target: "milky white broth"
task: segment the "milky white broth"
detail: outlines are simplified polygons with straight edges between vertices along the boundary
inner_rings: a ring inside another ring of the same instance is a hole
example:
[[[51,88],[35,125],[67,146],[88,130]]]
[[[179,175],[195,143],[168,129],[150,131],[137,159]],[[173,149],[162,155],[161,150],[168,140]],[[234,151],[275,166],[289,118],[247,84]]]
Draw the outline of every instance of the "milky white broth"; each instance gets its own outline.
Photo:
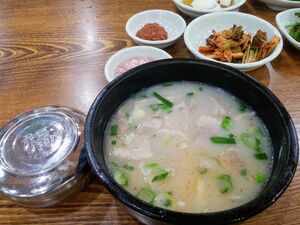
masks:
[[[220,89],[195,82],[174,82],[154,86],[143,90],[134,95],[118,108],[108,124],[104,141],[106,159],[110,172],[116,181],[128,191],[139,198],[151,204],[172,210],[186,212],[214,212],[233,208],[248,202],[257,196],[268,179],[272,164],[272,145],[266,129],[262,122],[251,108],[236,98]]]

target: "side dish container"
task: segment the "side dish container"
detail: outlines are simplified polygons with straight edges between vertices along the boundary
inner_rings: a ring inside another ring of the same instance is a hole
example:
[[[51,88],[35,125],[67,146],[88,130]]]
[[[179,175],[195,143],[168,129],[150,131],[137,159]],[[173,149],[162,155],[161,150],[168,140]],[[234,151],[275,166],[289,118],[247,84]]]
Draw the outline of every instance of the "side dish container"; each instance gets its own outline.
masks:
[[[83,130],[85,119],[85,115],[78,111],[64,107],[55,106],[51,106],[33,110],[19,115],[3,127],[0,137],[0,191],[5,195],[23,205],[30,207],[43,207],[55,204],[75,193],[79,191],[86,185],[89,180],[90,169],[86,159],[85,152],[83,145]]]

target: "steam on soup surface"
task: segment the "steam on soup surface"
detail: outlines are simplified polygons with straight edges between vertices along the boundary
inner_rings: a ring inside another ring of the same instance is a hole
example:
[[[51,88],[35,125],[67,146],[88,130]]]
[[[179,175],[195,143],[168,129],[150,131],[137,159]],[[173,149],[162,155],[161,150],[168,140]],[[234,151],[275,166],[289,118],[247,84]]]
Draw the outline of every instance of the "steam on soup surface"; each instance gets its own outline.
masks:
[[[226,210],[243,204],[255,198],[261,190],[269,175],[272,161],[272,145],[266,129],[262,122],[251,108],[229,94],[217,88],[194,82],[173,82],[151,87],[143,90],[133,96],[118,108],[108,125],[104,142],[106,158],[111,174],[118,183],[135,196],[151,204],[172,210],[187,212],[210,212]]]

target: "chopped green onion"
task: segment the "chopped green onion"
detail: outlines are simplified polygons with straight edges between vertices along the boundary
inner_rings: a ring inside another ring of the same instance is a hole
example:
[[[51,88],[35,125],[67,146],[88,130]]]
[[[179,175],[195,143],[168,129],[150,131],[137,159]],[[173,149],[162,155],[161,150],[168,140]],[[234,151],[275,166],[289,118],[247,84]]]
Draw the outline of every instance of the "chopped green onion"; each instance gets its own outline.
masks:
[[[226,130],[229,130],[231,126],[232,122],[231,123],[231,118],[229,116],[225,116],[223,119],[222,124],[221,122],[221,127]]]
[[[211,142],[217,144],[236,144],[236,141],[234,137],[228,137],[212,136],[214,137],[210,137]]]
[[[152,183],[158,181],[160,181],[166,179],[169,174],[169,172],[165,170],[161,170],[160,173],[153,177],[152,182],[151,180]]]
[[[164,87],[169,87],[173,85],[172,83],[165,83],[161,85]]]
[[[195,94],[193,92],[189,92],[188,91],[187,96],[193,96]]]
[[[246,133],[242,133],[241,135],[241,139],[243,143],[247,146],[252,149],[255,149],[255,147],[257,143],[254,137],[248,133],[244,132]]]
[[[260,152],[264,151],[263,150],[261,145],[261,141],[260,140],[256,138],[255,141],[256,142],[255,145],[255,151]]]
[[[198,87],[199,92],[200,91],[203,91],[203,87]]]
[[[264,137],[265,135],[262,130],[258,127],[259,128],[254,128],[251,130],[252,132],[255,136],[260,136]]]
[[[128,177],[124,172],[120,170],[116,170],[114,174],[113,175],[114,179],[117,183],[123,187],[126,187],[128,184]]]
[[[111,163],[114,167],[124,169],[130,170],[134,170],[134,167],[128,164],[126,164],[122,166],[118,165],[116,162],[112,161]]]
[[[158,195],[157,195],[154,200],[154,205],[165,208],[168,208],[172,206],[172,196],[167,193],[163,193]]]
[[[153,96],[157,98],[159,100],[166,105],[171,108],[173,107],[173,103],[168,100],[160,95],[156,92],[153,92]]]
[[[123,166],[121,167],[128,170],[134,170],[134,167],[132,165],[126,164]]]
[[[173,191],[170,191],[166,193],[169,194],[167,195],[173,196]]]
[[[253,148],[253,146],[254,145],[250,144],[250,142],[249,138],[250,140],[250,135],[247,133],[242,133],[241,135],[241,139],[244,144],[251,148]]]
[[[221,193],[223,194],[226,193],[232,190],[233,188],[233,184],[232,179],[230,175],[222,175],[218,177],[218,182],[220,194]]]
[[[247,169],[245,168],[241,170],[240,173],[241,176],[246,176],[247,174]]]
[[[248,133],[244,133],[241,135],[241,139],[242,141],[245,145],[259,153],[262,153],[263,152],[263,148],[261,144],[261,140],[257,138],[254,137]]]
[[[254,154],[255,159],[260,160],[264,160],[268,159],[267,155],[264,153],[258,153]]]
[[[111,160],[111,164],[115,167],[119,167],[119,166],[116,162],[112,161]]]
[[[137,197],[142,200],[148,203],[152,203],[155,197],[155,193],[149,188],[141,188],[139,192],[137,193]]]
[[[118,144],[117,143],[117,141],[116,140],[112,140],[111,144],[114,145]]]
[[[241,101],[239,103],[239,111],[241,112],[245,112],[247,108],[247,106],[245,102]]]
[[[111,128],[111,134],[110,132],[111,136],[116,136],[118,132],[118,125],[112,125]]]
[[[266,175],[262,173],[258,173],[260,172],[256,173],[256,182],[259,183],[264,183],[266,179]]]
[[[145,166],[145,168],[150,169],[152,169],[159,166],[159,164],[155,162],[149,162],[151,163],[147,163]]]

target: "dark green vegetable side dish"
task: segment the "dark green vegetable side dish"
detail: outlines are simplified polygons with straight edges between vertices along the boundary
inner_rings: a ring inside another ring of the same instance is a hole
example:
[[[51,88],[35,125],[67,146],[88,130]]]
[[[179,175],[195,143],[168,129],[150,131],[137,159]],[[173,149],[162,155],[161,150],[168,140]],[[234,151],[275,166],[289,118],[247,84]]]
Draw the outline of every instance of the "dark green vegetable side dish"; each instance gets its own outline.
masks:
[[[289,30],[289,34],[290,34],[292,38],[298,42],[300,42],[300,20],[299,21],[292,24],[290,24],[286,26]],[[297,13],[296,11],[295,16],[299,17],[299,20],[300,18],[300,11],[298,12]]]

